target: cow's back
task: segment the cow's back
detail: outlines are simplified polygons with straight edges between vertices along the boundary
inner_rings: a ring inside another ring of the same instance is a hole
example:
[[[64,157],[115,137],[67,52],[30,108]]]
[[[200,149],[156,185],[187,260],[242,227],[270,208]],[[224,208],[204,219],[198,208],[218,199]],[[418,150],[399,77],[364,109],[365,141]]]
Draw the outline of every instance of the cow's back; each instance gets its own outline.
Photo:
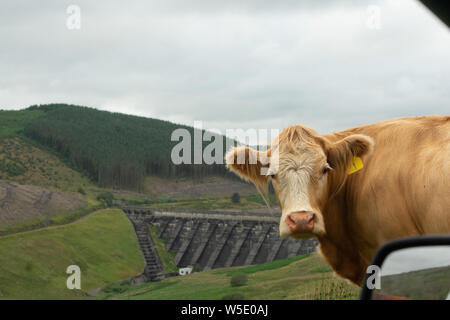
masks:
[[[375,141],[374,153],[365,161],[363,170],[348,177],[347,190],[349,205],[349,222],[352,226],[356,237],[366,242],[369,247],[375,248],[387,241],[392,239],[420,234],[439,233],[450,233],[450,176],[450,117],[430,116],[432,117],[403,118],[352,129],[351,132],[365,134],[372,137]]]

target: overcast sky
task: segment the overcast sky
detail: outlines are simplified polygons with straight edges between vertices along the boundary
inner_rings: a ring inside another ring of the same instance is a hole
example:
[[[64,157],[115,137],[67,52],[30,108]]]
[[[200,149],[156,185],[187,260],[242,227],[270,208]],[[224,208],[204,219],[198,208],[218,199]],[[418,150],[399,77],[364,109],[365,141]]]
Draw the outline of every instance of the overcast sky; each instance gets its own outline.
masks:
[[[282,128],[299,122],[323,133],[401,116],[436,114],[450,114],[450,31],[416,0],[368,1],[233,0],[223,1],[168,1],[36,1],[2,0],[0,6],[0,109],[21,109],[33,104],[59,102],[84,105],[101,109],[163,119],[190,125],[202,119],[204,128],[217,128],[223,131],[227,128]],[[72,4],[79,6],[81,13],[81,29],[69,29],[67,7]]]

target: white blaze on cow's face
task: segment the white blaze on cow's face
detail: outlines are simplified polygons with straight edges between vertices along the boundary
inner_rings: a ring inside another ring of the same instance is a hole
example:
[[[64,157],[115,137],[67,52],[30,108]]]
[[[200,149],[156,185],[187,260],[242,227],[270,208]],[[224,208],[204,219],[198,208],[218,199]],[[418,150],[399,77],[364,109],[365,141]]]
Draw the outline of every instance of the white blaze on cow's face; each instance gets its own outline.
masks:
[[[307,238],[316,235],[322,235],[325,233],[324,220],[321,212],[320,205],[325,201],[327,186],[327,175],[330,168],[325,155],[321,147],[317,145],[307,144],[303,145],[299,142],[294,149],[283,146],[272,146],[272,150],[276,149],[277,151],[271,159],[271,165],[269,171],[274,189],[282,212],[279,229],[281,237]]]

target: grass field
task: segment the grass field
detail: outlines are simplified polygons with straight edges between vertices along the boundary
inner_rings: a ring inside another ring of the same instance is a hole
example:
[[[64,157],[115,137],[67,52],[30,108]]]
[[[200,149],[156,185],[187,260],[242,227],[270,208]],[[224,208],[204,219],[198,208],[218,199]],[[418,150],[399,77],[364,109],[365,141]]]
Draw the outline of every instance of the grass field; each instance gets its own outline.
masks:
[[[164,269],[166,273],[179,271],[174,262],[175,254],[175,253],[167,251],[165,246],[167,241],[164,239],[159,238],[157,235],[158,228],[154,226],[148,225],[149,233],[153,241],[155,247]]]
[[[0,237],[0,299],[78,299],[86,297],[86,293],[93,289],[104,286],[109,283],[127,279],[141,273],[144,267],[144,262],[131,223],[120,210],[107,209],[96,212],[82,219],[70,224]],[[65,273],[68,266],[75,264],[81,268],[81,290],[67,290],[66,281],[69,275]]]
[[[254,266],[226,268],[196,273],[181,277],[169,278],[159,282],[148,283],[133,288],[124,283],[122,288],[115,288],[116,294],[111,294],[111,290],[99,293],[95,298],[104,299],[135,299],[139,300],[154,299],[189,299],[200,300],[221,299],[225,296],[235,293],[241,294],[244,299],[254,300],[279,299],[358,299],[359,288],[333,275],[330,269],[319,255],[315,254],[299,256]],[[230,280],[233,275],[239,273],[245,273],[248,277],[248,284],[234,288],[230,284]]]

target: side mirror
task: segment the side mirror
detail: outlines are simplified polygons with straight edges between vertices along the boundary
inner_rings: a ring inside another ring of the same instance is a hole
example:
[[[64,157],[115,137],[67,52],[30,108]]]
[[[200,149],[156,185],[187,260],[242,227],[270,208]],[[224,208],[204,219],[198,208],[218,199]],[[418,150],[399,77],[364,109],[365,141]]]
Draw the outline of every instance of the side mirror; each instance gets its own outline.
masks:
[[[366,277],[361,292],[360,299],[366,300],[450,300],[450,235],[432,235],[407,238],[391,241],[380,247],[367,270]]]

